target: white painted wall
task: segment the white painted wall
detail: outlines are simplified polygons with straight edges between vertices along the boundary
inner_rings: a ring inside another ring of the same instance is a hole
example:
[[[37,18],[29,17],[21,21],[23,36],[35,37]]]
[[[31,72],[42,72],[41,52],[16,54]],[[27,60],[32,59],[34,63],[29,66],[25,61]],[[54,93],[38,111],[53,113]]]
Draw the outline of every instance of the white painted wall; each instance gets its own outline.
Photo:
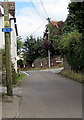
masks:
[[[0,19],[0,48],[4,48],[5,44],[4,37],[4,33],[2,32],[2,28],[4,28],[4,17],[1,16]]]
[[[11,26],[12,30],[11,35],[11,55],[12,61],[15,65],[14,66],[17,73],[17,46],[16,35],[15,24],[13,18],[11,21]]]
[[[12,30],[11,35],[11,43],[10,41],[11,47],[11,59],[14,65],[14,67],[17,73],[17,45],[16,36],[17,38],[16,33],[14,20],[11,20],[10,22]],[[4,28],[4,16],[0,16],[0,48],[4,48],[5,46],[4,32],[2,32],[2,28]],[[9,18],[13,18],[13,16],[9,15]]]

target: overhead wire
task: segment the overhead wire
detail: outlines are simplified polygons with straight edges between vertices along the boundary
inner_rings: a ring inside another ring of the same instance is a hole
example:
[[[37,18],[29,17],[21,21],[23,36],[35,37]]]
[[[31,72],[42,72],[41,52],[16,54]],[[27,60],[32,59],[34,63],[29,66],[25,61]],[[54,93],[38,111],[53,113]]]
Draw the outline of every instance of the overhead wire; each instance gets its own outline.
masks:
[[[31,35],[38,31],[44,24],[46,21],[38,27]]]
[[[32,5],[36,11],[38,15],[39,15],[43,22],[44,22],[44,20],[36,8],[32,1],[33,0],[30,0],[30,1]]]
[[[44,21],[43,17],[42,17],[36,8],[32,1],[33,0],[30,0],[31,3],[34,8],[39,16],[42,20],[44,23],[37,28],[31,35],[38,31],[43,25],[46,21]],[[42,1],[40,0],[42,6],[45,13],[47,17],[48,18],[49,18],[44,6]]]
[[[40,2],[46,15],[48,18],[49,18],[44,6],[43,2],[41,1],[43,0],[40,0]]]

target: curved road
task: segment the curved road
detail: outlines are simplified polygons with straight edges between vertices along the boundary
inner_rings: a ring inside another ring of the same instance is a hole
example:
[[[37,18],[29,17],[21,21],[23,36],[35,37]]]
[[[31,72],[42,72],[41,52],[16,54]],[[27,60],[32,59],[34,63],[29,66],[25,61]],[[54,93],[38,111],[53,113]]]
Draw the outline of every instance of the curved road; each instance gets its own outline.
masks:
[[[72,80],[66,78],[55,73],[55,71],[33,71],[29,72],[26,73],[29,73],[29,76],[26,76],[24,80],[22,82],[22,95],[20,100],[19,111],[19,118],[82,118],[82,85],[79,83]]]

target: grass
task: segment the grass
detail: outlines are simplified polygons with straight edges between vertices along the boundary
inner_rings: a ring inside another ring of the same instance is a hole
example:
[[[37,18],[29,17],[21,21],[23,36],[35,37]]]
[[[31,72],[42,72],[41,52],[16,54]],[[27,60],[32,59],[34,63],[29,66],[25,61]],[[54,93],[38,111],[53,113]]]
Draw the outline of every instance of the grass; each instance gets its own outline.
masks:
[[[16,79],[17,81],[22,80],[25,76],[25,74],[24,73],[20,73],[20,75],[19,77],[17,73]]]
[[[72,71],[63,70],[58,74],[60,74],[71,79],[72,79],[81,83],[84,83],[84,75],[83,75],[79,73],[75,73]]]
[[[13,82],[13,86],[15,87],[16,86],[20,86],[20,83],[26,75],[24,73],[20,73],[20,75],[19,77],[17,73],[15,79]]]
[[[23,79],[26,75],[24,73],[20,73],[20,75],[19,77],[17,73],[15,73],[14,76],[14,78],[12,77],[13,86],[15,86],[19,85],[20,81],[23,80]],[[2,86],[6,86],[6,82],[2,84],[4,85]]]

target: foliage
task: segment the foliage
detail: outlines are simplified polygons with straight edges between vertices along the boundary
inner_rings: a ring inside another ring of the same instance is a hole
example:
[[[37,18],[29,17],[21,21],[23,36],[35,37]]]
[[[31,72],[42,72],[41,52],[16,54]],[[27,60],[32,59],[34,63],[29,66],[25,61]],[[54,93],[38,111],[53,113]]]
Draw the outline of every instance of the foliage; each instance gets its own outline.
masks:
[[[3,85],[6,85],[6,63],[5,58],[6,60],[5,55],[5,50],[3,48],[2,53],[2,81]],[[11,66],[12,74],[12,84],[14,85],[18,83],[18,80],[23,78],[24,76],[25,75],[21,73],[21,75],[19,79],[18,76],[14,68],[14,64],[11,62]]]
[[[73,71],[69,71],[63,70],[59,73],[62,75],[71,79],[75,80],[79,82],[84,83],[84,75],[83,75],[79,73],[74,73]]]
[[[41,57],[46,56],[46,51],[44,51],[43,46],[43,42],[42,38],[37,38],[37,39],[32,36],[28,37],[27,37],[25,42],[24,43],[24,48],[23,46],[24,51],[23,49],[24,53],[24,57],[25,61],[31,65],[33,62],[37,57]]]
[[[60,37],[62,34],[62,27],[64,26],[59,23],[59,28],[58,28],[52,24],[51,23],[47,25],[47,28],[49,32],[48,38],[50,39],[46,42],[49,42],[46,44],[50,45],[48,46],[48,50],[49,48],[51,52],[51,56],[58,55],[60,55],[60,51],[59,47]]]
[[[75,20],[74,15],[70,14],[69,14],[64,24],[63,31],[63,33],[67,33],[71,32],[75,30],[77,30],[77,28],[75,24],[74,25]]]
[[[4,63],[6,63],[5,50],[3,48],[2,53],[2,69],[4,70],[6,68],[6,64]]]
[[[84,16],[83,18],[84,14],[84,2],[73,2],[71,3],[70,3],[68,7],[69,11],[69,13],[73,15],[75,20],[74,23],[77,27],[77,30],[81,33],[83,33],[84,31]]]
[[[82,71],[83,73],[84,67],[84,62],[83,64],[84,56],[84,16],[83,18],[84,14],[84,2],[71,2],[68,6],[69,12],[68,16],[66,20],[63,28],[63,33],[66,35],[63,35],[61,42],[61,46],[62,50],[61,48],[62,54],[64,54],[65,55],[68,61],[68,62],[73,70],[79,72],[77,71]]]
[[[6,63],[5,50],[3,48],[2,53],[2,83],[5,84],[6,84]],[[14,68],[14,65],[11,61],[11,65],[12,75],[12,84],[15,84],[17,82],[16,79],[16,72]]]
[[[23,47],[23,42],[20,40],[22,40],[21,36],[18,36],[17,39],[17,54],[19,55],[20,54]]]
[[[12,65],[11,69],[12,67],[12,84],[17,84],[17,79],[16,81],[17,74],[14,68],[14,64],[12,63],[11,67]]]
[[[6,70],[6,66],[5,62],[6,64],[5,57],[5,50],[3,48],[2,53],[2,83],[6,83],[6,78],[5,74]]]
[[[26,75],[24,73],[20,73],[20,75],[19,77],[17,73],[16,78],[16,80],[17,82],[23,79]]]
[[[20,65],[21,69],[23,66],[23,61],[24,60],[20,59],[17,61],[17,65]]]
[[[81,70],[82,70],[83,66],[82,61],[82,33],[81,35],[78,31],[74,31],[74,32],[69,33],[62,36],[62,40],[60,41],[60,45],[62,52],[63,56],[64,54],[65,56],[66,57],[68,62],[70,65],[72,69],[73,70],[77,72]]]
[[[83,18],[84,14],[84,2],[71,2],[68,6],[69,12],[68,16],[65,22],[63,30],[64,33],[73,32],[71,31],[77,30],[81,33],[83,33],[84,31],[84,16]]]
[[[2,62],[2,53],[3,49],[0,49],[0,68],[1,70]]]

